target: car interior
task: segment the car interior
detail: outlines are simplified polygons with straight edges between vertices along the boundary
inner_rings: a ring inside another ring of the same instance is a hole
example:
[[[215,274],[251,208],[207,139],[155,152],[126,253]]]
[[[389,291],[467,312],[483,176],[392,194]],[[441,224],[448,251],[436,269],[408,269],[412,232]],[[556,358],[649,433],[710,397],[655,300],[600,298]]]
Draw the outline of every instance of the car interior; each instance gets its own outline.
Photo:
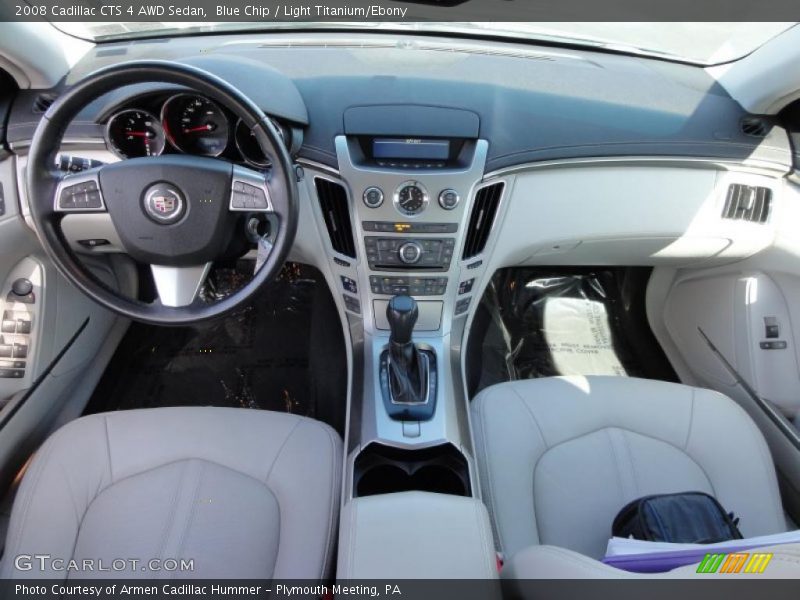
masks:
[[[800,507],[800,26],[752,23],[750,45],[733,56],[659,53],[482,27],[313,25],[273,29],[129,27],[78,31],[76,24],[0,23],[0,465],[2,579],[157,578],[338,580],[413,579],[500,579],[507,595],[519,580],[709,577],[698,556],[660,569],[626,569],[608,553],[624,508],[647,498],[699,495],[714,502],[740,542],[772,556],[763,574],[744,568],[736,577],[800,577]],[[703,39],[724,29],[702,24],[658,24]],[[122,558],[150,564],[86,570],[87,562]],[[673,526],[688,529],[701,520],[700,508],[685,508]],[[663,542],[718,541],[699,536]]]

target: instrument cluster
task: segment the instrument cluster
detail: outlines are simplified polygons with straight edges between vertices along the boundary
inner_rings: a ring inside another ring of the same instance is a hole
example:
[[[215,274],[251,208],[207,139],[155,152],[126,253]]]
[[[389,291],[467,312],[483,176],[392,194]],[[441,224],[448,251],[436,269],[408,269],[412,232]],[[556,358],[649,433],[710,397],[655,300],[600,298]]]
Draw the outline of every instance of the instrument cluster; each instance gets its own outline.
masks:
[[[251,130],[239,119],[213,101],[203,96],[190,93],[181,93],[170,96],[162,103],[149,109],[135,107],[122,109],[111,115],[106,124],[105,136],[107,148],[122,159],[161,155],[167,151],[200,156],[221,157],[245,162],[256,168],[268,168],[271,164],[270,158],[264,154]],[[287,147],[291,147],[292,129],[272,118],[273,123]]]

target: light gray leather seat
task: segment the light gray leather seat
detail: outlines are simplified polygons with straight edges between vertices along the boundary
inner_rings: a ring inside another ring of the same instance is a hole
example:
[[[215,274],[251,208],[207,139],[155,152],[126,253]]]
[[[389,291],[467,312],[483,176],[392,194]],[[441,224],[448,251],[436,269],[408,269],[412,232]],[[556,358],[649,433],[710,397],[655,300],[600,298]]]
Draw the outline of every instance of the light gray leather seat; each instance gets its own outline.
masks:
[[[483,496],[492,516],[497,545],[509,559],[531,545],[548,545],[565,548],[595,559],[603,558],[615,515],[629,501],[651,494],[698,490],[713,494],[725,508],[741,518],[740,529],[746,537],[782,532],[786,528],[774,467],[763,436],[743,410],[729,398],[716,392],[671,383],[631,378],[590,376],[549,378],[506,383],[487,388],[473,400],[472,410]]]
[[[317,580],[329,574],[338,520],[342,451],[340,437],[326,424],[293,415],[253,410],[204,407],[137,410],[94,415],[71,422],[52,435],[36,455],[23,480],[14,503],[0,577],[72,578],[79,577],[124,577],[277,578]],[[28,562],[15,560],[20,555],[44,555],[63,560],[103,559],[107,567],[113,559],[139,560],[138,567],[115,571],[66,572],[63,565],[49,560],[43,572],[35,561],[32,569],[24,571]],[[193,560],[193,571],[167,572],[176,566],[166,560]],[[152,559],[163,561],[158,572],[141,570]]]

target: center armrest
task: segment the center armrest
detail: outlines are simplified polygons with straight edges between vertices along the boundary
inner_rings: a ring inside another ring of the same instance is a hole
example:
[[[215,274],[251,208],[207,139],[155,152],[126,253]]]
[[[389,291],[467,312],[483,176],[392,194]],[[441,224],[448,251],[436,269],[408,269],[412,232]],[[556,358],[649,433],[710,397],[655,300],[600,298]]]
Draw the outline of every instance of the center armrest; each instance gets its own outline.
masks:
[[[341,512],[337,579],[428,579],[494,579],[498,577],[492,531],[486,508],[479,499],[424,492],[402,492],[356,498],[347,503]]]

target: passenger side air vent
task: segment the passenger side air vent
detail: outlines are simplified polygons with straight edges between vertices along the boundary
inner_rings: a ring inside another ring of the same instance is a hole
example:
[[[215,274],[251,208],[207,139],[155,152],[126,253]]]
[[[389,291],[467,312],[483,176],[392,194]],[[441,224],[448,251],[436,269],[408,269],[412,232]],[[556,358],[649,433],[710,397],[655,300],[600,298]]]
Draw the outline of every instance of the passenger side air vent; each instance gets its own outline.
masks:
[[[770,126],[769,122],[765,118],[759,117],[746,117],[741,120],[740,125],[741,131],[747,136],[762,138],[766,136],[769,130]]]
[[[350,218],[347,196],[344,187],[332,181],[316,177],[315,184],[320,205],[333,249],[337,252],[355,259],[355,247]]]
[[[56,94],[39,94],[35,99],[33,103],[32,109],[33,113],[38,114],[42,114],[46,112],[56,99]]]
[[[496,214],[505,184],[501,182],[481,188],[477,193],[466,233],[466,240],[462,257],[468,259],[478,255],[484,251]]]
[[[742,220],[759,223],[765,223],[769,216],[772,192],[770,188],[738,184],[731,184],[728,189],[725,203],[722,214],[723,218],[727,219]]]

